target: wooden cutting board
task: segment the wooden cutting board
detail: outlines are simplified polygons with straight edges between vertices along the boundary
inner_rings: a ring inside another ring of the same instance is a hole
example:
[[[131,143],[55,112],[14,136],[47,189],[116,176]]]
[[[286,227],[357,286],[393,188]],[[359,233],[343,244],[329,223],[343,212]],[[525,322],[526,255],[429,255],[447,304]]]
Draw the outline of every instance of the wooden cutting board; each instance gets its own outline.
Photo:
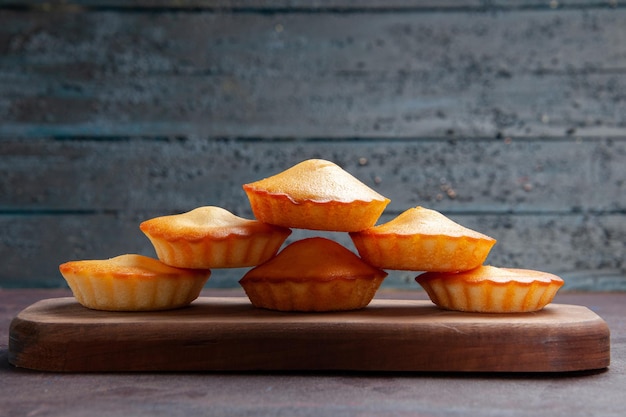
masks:
[[[557,372],[602,369],[610,365],[610,337],[608,325],[593,312],[583,306],[552,304],[537,313],[513,314],[475,314],[440,310],[429,301],[403,300],[375,300],[361,311],[324,313],[283,313],[253,308],[246,297],[212,298],[203,296],[184,309],[161,312],[127,313],[103,312],[86,309],[70,297],[42,300],[25,309],[13,320],[10,328],[9,361],[15,366],[38,370],[75,372],[110,371],[313,371],[327,370],[382,371]]]

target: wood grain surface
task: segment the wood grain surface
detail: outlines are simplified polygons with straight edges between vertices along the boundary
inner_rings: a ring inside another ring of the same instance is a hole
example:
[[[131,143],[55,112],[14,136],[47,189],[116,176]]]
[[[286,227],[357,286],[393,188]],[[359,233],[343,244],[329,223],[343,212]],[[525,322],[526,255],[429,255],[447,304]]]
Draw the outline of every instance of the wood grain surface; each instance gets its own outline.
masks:
[[[626,290],[626,85],[626,9],[617,2],[576,0],[553,2],[534,0],[498,1],[472,0],[418,1],[291,0],[147,1],[92,0],[60,1],[21,0],[0,2],[0,256],[11,261],[0,272],[0,287],[64,287],[57,265],[68,260],[109,257],[128,252],[155,254],[136,226],[146,218],[185,211],[203,205],[218,205],[247,217],[251,211],[240,185],[281,171],[304,159],[319,157],[332,160],[392,201],[381,222],[412,206],[423,204],[499,240],[488,261],[498,265],[546,270],[566,278],[566,289]],[[241,271],[216,271],[208,286],[233,287]],[[410,288],[415,284],[407,274],[392,272],[383,285]]]
[[[419,204],[442,212],[454,220],[499,240],[487,261],[497,265],[545,270],[565,277],[567,289],[626,289],[623,271],[626,248],[625,198],[626,142],[612,139],[589,139],[567,142],[518,138],[510,140],[408,141],[299,141],[291,142],[187,139],[157,140],[136,138],[125,140],[28,140],[0,141],[4,154],[0,164],[7,174],[0,176],[0,252],[10,261],[0,273],[3,286],[63,286],[57,265],[72,259],[100,259],[131,252],[155,257],[155,251],[138,227],[141,221],[161,215],[179,213],[203,205],[218,205],[245,217],[253,217],[242,184],[272,175],[308,157],[321,157],[335,161],[353,175],[392,200],[379,222],[386,221],[408,208]],[[244,272],[215,269],[208,286],[233,287]],[[391,271],[383,285],[418,289],[413,280],[416,274]],[[335,234],[331,237],[352,248],[348,235]],[[295,230],[291,241],[308,233]]]
[[[301,370],[403,371],[558,372],[608,368],[610,360],[609,328],[599,316],[582,306],[553,304],[538,313],[518,314],[472,314],[439,310],[428,301],[394,300],[374,300],[367,308],[358,311],[316,314],[275,312],[253,308],[246,298],[200,298],[187,308],[167,312],[147,313],[111,313],[84,309],[72,297],[42,300],[22,311],[12,322],[9,338],[9,361],[16,366],[40,370],[73,372],[110,371],[234,371]]]
[[[136,135],[159,136],[196,134],[227,137],[391,137],[520,135],[524,136],[623,135],[625,46],[624,8],[593,8],[553,10],[546,8],[515,9],[507,12],[452,10],[381,11],[377,13],[301,12],[288,9],[278,13],[205,11],[186,13],[157,9],[157,13],[99,9],[35,11],[0,10],[0,24],[2,83],[0,106],[2,136],[113,136]]]

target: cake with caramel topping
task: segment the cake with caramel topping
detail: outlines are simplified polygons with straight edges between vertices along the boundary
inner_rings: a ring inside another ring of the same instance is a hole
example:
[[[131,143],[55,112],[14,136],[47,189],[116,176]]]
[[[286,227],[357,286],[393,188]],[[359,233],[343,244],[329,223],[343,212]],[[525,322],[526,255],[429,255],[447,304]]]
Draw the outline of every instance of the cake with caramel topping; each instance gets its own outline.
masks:
[[[465,227],[453,221],[437,211],[417,206],[407,210],[388,222],[362,231],[349,233],[362,259],[372,265],[382,269],[424,271],[460,271],[475,268],[484,262],[496,240],[488,236]]]
[[[175,268],[149,257],[133,254],[127,254],[108,259],[71,261],[60,265],[59,269],[79,303],[87,308],[110,311],[144,311],[165,310],[183,307],[195,300],[210,276],[210,270],[195,270]]]
[[[322,237],[313,237],[304,239],[291,243],[269,261],[252,269],[239,281],[254,307],[283,311],[325,311],[354,310],[366,307],[372,299],[387,273],[365,263],[353,252],[336,242]]]
[[[213,206],[197,208],[185,213],[154,218],[141,223],[140,228],[152,243],[160,260],[165,263],[174,267],[204,269],[246,267],[259,265],[275,255],[291,232],[289,229],[260,222],[256,220],[241,218],[222,208]]]
[[[251,205],[255,217],[260,221],[285,227],[294,228],[346,232],[363,230],[374,225],[390,201],[332,162],[319,159],[311,159],[302,162],[278,174],[243,186]]]
[[[525,269],[501,268],[490,266],[481,266],[472,270],[455,273],[437,272],[427,272],[418,276],[416,280],[425,290],[433,302],[438,306],[445,309],[470,312],[491,313],[517,313],[539,311],[552,301],[555,295],[564,282],[560,277],[546,272]]]

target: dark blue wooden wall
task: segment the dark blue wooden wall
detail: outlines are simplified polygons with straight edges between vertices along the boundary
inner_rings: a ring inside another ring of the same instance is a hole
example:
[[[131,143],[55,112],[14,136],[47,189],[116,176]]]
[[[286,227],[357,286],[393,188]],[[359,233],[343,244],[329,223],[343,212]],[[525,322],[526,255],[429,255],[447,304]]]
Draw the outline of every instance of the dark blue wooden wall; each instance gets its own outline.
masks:
[[[495,265],[540,269],[563,275],[569,289],[601,290],[626,288],[626,7],[618,1],[339,0],[125,1],[120,0],[0,1],[0,260],[0,287],[64,287],[57,266],[70,259],[104,258],[132,252],[155,256],[150,244],[137,227],[143,219],[216,204],[248,218],[252,213],[240,185],[278,172],[302,160],[317,157],[332,160],[392,200],[381,222],[416,204],[436,209],[457,221],[499,239],[488,261]],[[208,286],[236,287],[243,270],[215,270]],[[417,289],[412,273],[392,273],[385,285]],[[345,234],[332,236],[350,247]],[[296,230],[291,240],[310,234]]]

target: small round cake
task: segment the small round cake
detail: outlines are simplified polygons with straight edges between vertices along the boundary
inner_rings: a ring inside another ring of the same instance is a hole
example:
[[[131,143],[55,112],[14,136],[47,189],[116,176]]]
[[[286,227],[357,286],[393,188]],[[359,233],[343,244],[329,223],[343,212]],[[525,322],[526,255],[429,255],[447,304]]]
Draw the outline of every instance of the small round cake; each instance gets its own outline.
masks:
[[[491,313],[516,313],[539,311],[552,301],[557,292],[564,282],[560,277],[549,273],[525,269],[501,268],[490,266],[481,266],[472,270],[455,273],[435,272],[427,272],[418,276],[416,280],[424,289],[435,304],[444,309],[468,312]]]
[[[174,268],[152,258],[134,254],[125,254],[110,259],[70,261],[60,265],[59,269],[79,303],[89,309],[112,311],[148,311],[165,310],[183,307],[188,305],[199,296],[200,292],[210,276],[210,270],[195,270]]]
[[[302,162],[278,174],[243,186],[250,202],[253,213],[259,221],[291,228],[346,232],[363,230],[374,225],[390,201],[332,162],[319,159],[311,159]]]
[[[289,229],[254,220],[241,218],[222,208],[213,206],[197,208],[185,213],[154,218],[141,223],[140,228],[153,244],[158,257],[163,263],[180,268],[206,269],[247,267],[259,265],[274,256],[291,233]]]
[[[421,271],[459,271],[471,269],[483,264],[496,240],[483,234],[467,228],[453,221],[437,211],[417,206],[407,210],[389,222],[358,232],[349,233],[351,238],[363,260],[376,267],[383,269]]]
[[[294,242],[286,247],[271,260],[248,271],[240,282],[251,302],[255,307],[283,311],[306,311],[317,312],[361,309],[367,306],[374,296],[387,273],[365,263],[353,252],[332,240],[320,237],[313,237]]]

